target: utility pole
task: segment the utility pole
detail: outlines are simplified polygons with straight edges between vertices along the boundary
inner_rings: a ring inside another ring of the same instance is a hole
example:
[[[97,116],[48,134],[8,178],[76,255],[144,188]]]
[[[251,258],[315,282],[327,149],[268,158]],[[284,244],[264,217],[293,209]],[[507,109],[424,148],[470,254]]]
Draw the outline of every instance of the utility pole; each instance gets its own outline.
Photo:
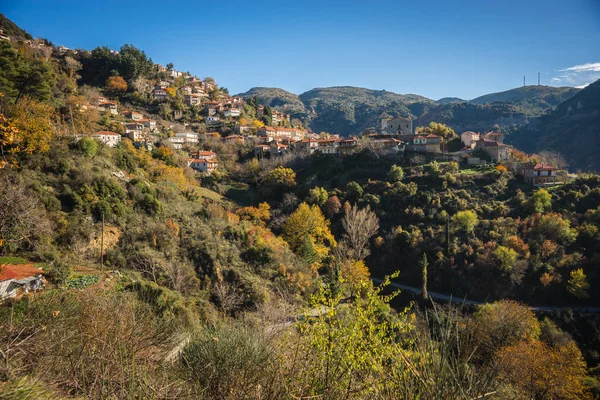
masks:
[[[101,243],[101,269],[103,275],[104,273],[104,232],[105,226],[104,211],[102,214],[102,224]]]

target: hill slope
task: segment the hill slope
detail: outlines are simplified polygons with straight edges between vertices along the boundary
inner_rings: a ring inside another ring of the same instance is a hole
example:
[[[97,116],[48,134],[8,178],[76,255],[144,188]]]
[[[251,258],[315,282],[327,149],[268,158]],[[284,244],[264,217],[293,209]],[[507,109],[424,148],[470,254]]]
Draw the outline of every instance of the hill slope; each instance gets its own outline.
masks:
[[[427,125],[432,121],[443,123],[450,126],[459,133],[467,130],[478,131],[486,131],[491,129],[496,125],[509,132],[529,122],[529,117],[525,111],[519,107],[506,103],[499,103],[487,104],[479,105],[466,102],[464,103],[452,103],[439,106],[429,111],[423,115],[415,122],[414,126],[420,126]]]
[[[557,106],[555,110],[543,116],[516,132],[512,139],[518,147],[530,152],[548,149],[556,150],[565,156],[570,165],[570,169],[595,170],[600,170],[600,80],[579,91],[576,95]]]
[[[7,18],[4,14],[0,13],[0,29],[4,30],[4,35],[11,37],[12,39],[21,40],[25,40],[32,39],[32,36],[24,30],[17,26],[14,22]]]
[[[307,118],[307,112],[305,107],[298,95],[279,88],[259,87],[255,87],[246,92],[238,94],[246,99],[257,97],[259,104],[268,105],[275,108],[280,111],[288,113],[293,117],[302,118]]]
[[[481,96],[471,100],[471,103],[478,104],[488,104],[496,102],[503,102],[512,104],[520,107],[529,115],[541,115],[566,100],[574,96],[580,90],[572,87],[531,86],[525,86],[501,92],[493,93]]]
[[[383,90],[375,90],[346,86],[344,87],[316,88],[304,93],[299,96],[305,106],[314,116],[311,121],[310,125],[314,131],[326,131],[348,135],[358,133],[370,127],[377,127],[379,123],[379,117],[385,112],[393,116],[410,116],[414,118],[419,116],[431,108],[435,106],[435,101],[422,96],[410,94],[403,95]]]

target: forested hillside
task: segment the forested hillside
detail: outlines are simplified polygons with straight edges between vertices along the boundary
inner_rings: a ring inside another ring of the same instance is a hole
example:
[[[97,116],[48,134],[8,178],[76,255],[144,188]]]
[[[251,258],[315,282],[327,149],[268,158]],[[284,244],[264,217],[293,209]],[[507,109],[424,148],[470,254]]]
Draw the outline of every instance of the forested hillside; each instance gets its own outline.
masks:
[[[569,87],[535,86],[530,85],[501,92],[481,96],[469,101],[475,104],[488,104],[496,102],[501,102],[513,104],[523,109],[528,115],[535,116],[541,115],[555,107],[559,104],[569,99],[579,92],[580,89]]]
[[[66,49],[19,39],[0,42],[0,312],[0,399],[111,398],[168,399],[508,399],[593,399],[600,395],[599,362],[600,175],[592,174],[562,175],[556,185],[540,188],[523,183],[521,167],[546,160],[516,151],[506,160],[479,165],[435,160],[433,155],[384,151],[371,136],[362,136],[347,153],[310,152],[311,139],[307,151],[289,151],[279,142],[267,157],[257,130],[299,133],[290,121],[263,104],[302,110],[293,95],[268,88],[251,91],[246,101],[231,95],[210,77],[201,79],[155,63],[143,50],[126,44],[117,51],[102,46],[91,51]],[[419,96],[351,88],[316,89],[299,96],[317,128],[341,127],[337,132],[350,133],[370,127],[384,111],[443,122],[461,117],[467,126],[502,121],[525,117],[516,106],[449,104],[435,115],[435,103]],[[571,108],[558,107],[556,116],[592,121],[597,84],[573,97]],[[438,303],[431,292],[478,301],[481,305]],[[439,129],[448,143],[458,139],[449,126],[434,124],[419,130]],[[12,272],[20,267],[37,274],[23,278]],[[412,291],[395,291],[391,281],[411,286]]]
[[[572,170],[596,171],[600,170],[600,81],[596,81],[580,91],[576,95],[562,103],[555,110],[524,127],[514,134],[514,144],[528,151],[539,151],[550,149],[561,152],[565,156]]]

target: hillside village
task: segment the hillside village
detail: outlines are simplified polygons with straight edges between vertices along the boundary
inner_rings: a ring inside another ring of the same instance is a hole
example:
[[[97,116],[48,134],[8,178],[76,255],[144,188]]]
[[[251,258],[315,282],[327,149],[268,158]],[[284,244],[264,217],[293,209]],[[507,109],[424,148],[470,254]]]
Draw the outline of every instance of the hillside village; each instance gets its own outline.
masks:
[[[157,64],[139,48],[127,44],[119,48],[72,49],[30,36],[0,15],[0,148],[0,399],[42,398],[239,399],[465,399],[600,399],[600,290],[600,175],[568,172],[562,155],[548,150],[529,155],[514,146],[505,127],[481,121],[482,128],[456,129],[438,120],[421,123],[423,96],[407,95],[414,103],[385,107],[399,96],[382,91],[359,90],[384,100],[379,105],[352,116],[377,115],[376,123],[359,121],[360,133],[315,131],[329,114],[322,112],[317,126],[288,108],[248,95],[233,95],[211,77],[199,77],[171,64]],[[312,113],[324,106],[320,94],[356,93],[352,87],[316,89],[304,97]]]

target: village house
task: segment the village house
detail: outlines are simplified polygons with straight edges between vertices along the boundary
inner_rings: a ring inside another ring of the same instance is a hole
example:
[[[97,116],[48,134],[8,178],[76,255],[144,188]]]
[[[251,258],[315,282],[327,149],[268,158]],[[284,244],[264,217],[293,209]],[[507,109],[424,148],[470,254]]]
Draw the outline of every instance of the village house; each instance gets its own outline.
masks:
[[[179,90],[184,96],[192,94],[192,87],[188,86],[184,86],[179,89]]]
[[[105,112],[108,112],[113,115],[117,115],[118,114],[118,110],[117,105],[115,102],[111,101],[106,101],[108,102],[103,103],[98,106],[98,109]]]
[[[243,141],[244,139],[244,137],[240,135],[228,135],[230,136],[223,137],[221,140],[226,143]]]
[[[310,139],[303,139],[298,141],[294,143],[293,147],[295,151],[305,152],[310,154],[314,152],[319,146],[318,139],[312,139],[308,138]]]
[[[466,131],[461,134],[461,140],[465,147],[469,149],[471,149],[475,148],[475,143],[480,140],[480,135],[481,134],[470,131]]]
[[[64,54],[70,50],[71,50],[71,49],[65,46],[61,46],[63,45],[59,46],[56,49],[59,53]]]
[[[199,159],[191,158],[188,161],[188,166],[196,171],[208,173],[214,172],[218,166],[218,162],[214,159],[198,158]]]
[[[434,134],[429,134],[427,135],[414,135],[412,140],[407,143],[405,147],[407,151],[427,153],[437,153],[441,152],[441,138]]]
[[[381,120],[381,131],[383,134],[396,135],[413,135],[412,126],[412,118],[404,118],[399,116],[394,118],[390,118],[384,115]]]
[[[4,33],[3,29],[0,29],[0,40],[4,40],[9,41],[10,39],[10,37],[6,36]]]
[[[181,110],[174,110],[173,113],[173,118],[176,120],[181,119],[183,116],[183,111]]]
[[[484,150],[490,157],[494,161],[500,161],[508,159],[510,155],[510,151],[512,147],[507,145],[490,140],[485,140],[477,142],[476,148]]]
[[[553,185],[559,182],[559,178],[557,173],[558,169],[554,167],[547,164],[542,163],[538,163],[535,165],[528,165],[523,167],[521,171],[525,183],[531,184],[535,186]]]
[[[155,64],[154,66],[156,71],[159,72],[166,72],[167,70],[168,69],[164,66],[159,64]]]
[[[167,100],[168,93],[167,93],[166,89],[158,87],[157,87],[153,90],[152,94],[154,99],[160,102],[163,102]]]
[[[266,156],[266,155],[270,155],[270,146],[266,144],[256,144],[254,148],[254,153],[255,157],[260,158],[262,158]]]
[[[202,96],[201,96],[197,94],[187,94],[189,95],[185,95],[185,101],[188,106],[197,106],[201,104],[202,100]]]
[[[4,265],[0,265],[0,301],[10,298],[14,298],[23,293],[34,292],[42,288],[44,284],[43,276],[44,271],[36,267],[32,264],[6,264]]]
[[[239,109],[235,108],[229,108],[231,109],[226,109],[223,113],[224,116],[227,117],[236,117],[240,116],[241,112]]]
[[[180,150],[186,145],[193,145],[198,144],[199,140],[198,134],[193,132],[189,132],[185,133],[176,133],[174,137],[168,138],[168,141],[172,144],[174,148]]]
[[[194,86],[192,89],[192,93],[195,94],[196,94],[204,98],[208,97],[208,96],[201,86]]]
[[[145,141],[147,137],[144,131],[144,126],[140,123],[135,122],[133,123],[128,123],[124,124],[125,130],[125,135],[133,141],[136,142]]]
[[[113,147],[117,145],[121,140],[121,135],[117,133],[109,131],[100,131],[91,135],[92,138],[100,141],[106,145],[110,147]]]
[[[178,78],[183,76],[184,74],[184,73],[179,71],[173,70],[169,70],[165,72],[170,76],[174,78]]]
[[[136,122],[140,123],[146,128],[152,131],[156,129],[157,123],[155,120],[147,119],[148,118],[143,118],[141,119],[140,119]]]
[[[123,114],[125,117],[130,119],[134,121],[137,121],[143,118],[143,116],[141,113],[134,111],[124,111]]]
[[[341,139],[337,140],[338,152],[340,154],[348,154],[354,152],[357,146],[357,138],[355,137],[351,137],[353,138]]]
[[[170,82],[168,81],[162,80],[158,82],[157,86],[158,86],[163,89],[165,89],[169,87],[170,86]]]
[[[183,149],[183,148],[185,144],[185,139],[186,138],[182,137],[172,136],[174,137],[169,137],[167,140],[171,145],[174,149],[179,150]]]
[[[236,125],[234,128],[234,132],[237,134],[242,134],[240,135],[252,133],[255,129],[255,127],[251,125]]]
[[[215,152],[209,151],[204,151],[198,150],[200,151],[194,151],[189,154],[190,158],[197,159],[204,159],[211,160],[216,159],[217,156]]]
[[[219,125],[220,123],[220,118],[217,116],[207,116],[205,119],[205,120],[206,125]]]
[[[192,85],[196,85],[201,83],[201,81],[198,77],[194,76],[190,76],[186,78],[187,83]]]

